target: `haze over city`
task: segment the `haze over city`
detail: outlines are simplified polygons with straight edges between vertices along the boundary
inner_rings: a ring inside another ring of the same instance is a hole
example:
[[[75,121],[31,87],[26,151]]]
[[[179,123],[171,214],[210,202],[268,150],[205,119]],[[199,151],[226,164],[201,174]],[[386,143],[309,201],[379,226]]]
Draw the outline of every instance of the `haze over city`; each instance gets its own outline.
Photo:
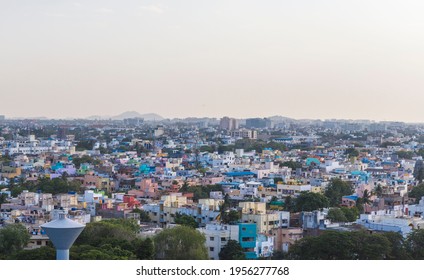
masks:
[[[416,0],[394,1],[309,1],[253,1],[245,0],[223,1],[149,1],[131,0],[124,2],[112,0],[66,1],[0,1],[0,77],[1,114],[10,117],[47,117],[51,118],[84,117],[95,115],[117,115],[125,111],[133,110],[142,113],[156,113],[166,118],[183,117],[221,117],[226,115],[239,118],[279,115],[295,118],[328,119],[362,119],[422,122],[424,54],[423,20],[424,2]]]

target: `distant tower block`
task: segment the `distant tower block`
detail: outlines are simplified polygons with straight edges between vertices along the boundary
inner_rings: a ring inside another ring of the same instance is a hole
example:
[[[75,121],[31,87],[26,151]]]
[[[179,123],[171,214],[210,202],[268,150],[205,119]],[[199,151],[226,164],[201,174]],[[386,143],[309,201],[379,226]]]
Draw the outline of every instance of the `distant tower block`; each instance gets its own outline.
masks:
[[[45,230],[49,238],[52,242],[56,249],[56,260],[69,260],[69,250],[77,238],[86,226],[78,223],[67,218],[65,213],[59,213],[59,219],[51,221],[51,222],[41,225],[41,228]]]

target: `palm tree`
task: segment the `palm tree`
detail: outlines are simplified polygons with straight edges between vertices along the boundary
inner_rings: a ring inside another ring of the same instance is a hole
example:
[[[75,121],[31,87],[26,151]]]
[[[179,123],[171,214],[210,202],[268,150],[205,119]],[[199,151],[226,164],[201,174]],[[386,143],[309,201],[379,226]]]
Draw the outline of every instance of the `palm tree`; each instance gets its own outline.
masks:
[[[365,214],[365,205],[367,205],[371,203],[370,196],[371,198],[371,193],[368,192],[368,190],[365,190],[363,194],[362,201],[364,212]]]

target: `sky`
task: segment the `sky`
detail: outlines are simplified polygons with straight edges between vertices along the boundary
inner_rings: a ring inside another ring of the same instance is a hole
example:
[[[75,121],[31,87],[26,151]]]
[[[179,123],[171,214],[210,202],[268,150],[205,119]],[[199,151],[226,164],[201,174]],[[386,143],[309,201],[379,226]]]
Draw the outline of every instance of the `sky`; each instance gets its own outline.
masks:
[[[424,122],[424,0],[359,0],[351,1],[329,0],[162,0],[86,0],[82,1],[52,0],[0,0],[0,114],[9,117],[87,117],[93,115],[116,115],[126,111],[137,111],[141,113],[157,113],[166,118],[183,117],[218,117],[227,116],[239,118],[280,115],[300,119],[368,119],[382,121]]]

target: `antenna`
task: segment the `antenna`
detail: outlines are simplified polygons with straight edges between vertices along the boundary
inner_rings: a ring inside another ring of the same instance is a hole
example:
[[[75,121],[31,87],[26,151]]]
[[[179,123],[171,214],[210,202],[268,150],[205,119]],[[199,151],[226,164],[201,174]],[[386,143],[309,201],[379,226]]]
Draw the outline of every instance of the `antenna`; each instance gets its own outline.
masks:
[[[56,249],[56,260],[69,260],[69,250],[77,238],[86,226],[79,223],[71,220],[67,218],[64,211],[61,213],[59,213],[59,219],[54,220],[48,223],[41,225],[41,228],[46,231],[49,238],[52,242]]]

